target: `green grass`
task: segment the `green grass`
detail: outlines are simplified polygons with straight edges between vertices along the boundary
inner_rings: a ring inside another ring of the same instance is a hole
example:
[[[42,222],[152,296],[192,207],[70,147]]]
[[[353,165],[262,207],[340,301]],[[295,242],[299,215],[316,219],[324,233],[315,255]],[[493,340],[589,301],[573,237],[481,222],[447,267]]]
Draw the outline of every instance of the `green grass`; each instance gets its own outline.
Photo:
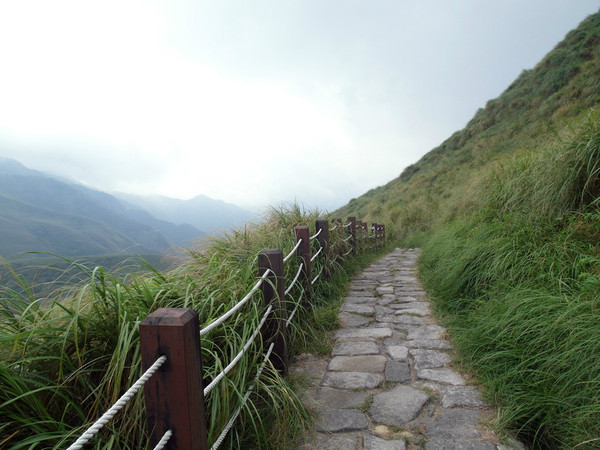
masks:
[[[466,366],[474,372],[486,388],[489,396],[501,407],[499,425],[515,432],[535,448],[571,448],[585,441],[588,447],[599,446],[600,426],[600,324],[597,317],[600,310],[600,209],[597,201],[600,160],[600,123],[594,115],[583,129],[569,134],[558,147],[517,159],[494,175],[495,182],[482,187],[484,207],[470,217],[453,222],[437,232],[425,247],[421,261],[422,276],[427,290],[435,295],[438,311],[445,318]]]
[[[188,307],[199,312],[202,327],[229,310],[257,280],[257,253],[264,248],[283,248],[286,252],[294,246],[293,226],[313,223],[321,214],[292,205],[272,209],[262,222],[217,238],[204,249],[190,250],[188,258],[171,271],[163,272],[148,267],[149,273],[134,275],[74,264],[87,280],[75,285],[63,287],[52,296],[38,297],[24,277],[14,272],[17,289],[3,285],[0,294],[4,306],[0,313],[0,406],[0,448],[63,448],[70,444],[121,395],[141,374],[138,324],[150,313],[160,307]],[[253,394],[221,448],[281,448],[290,444],[297,434],[310,427],[312,418],[295,392],[294,380],[285,380],[268,365]],[[316,284],[309,302],[306,297],[290,326],[291,356],[303,351],[323,353],[330,349],[326,334],[337,326],[337,307],[351,273],[378,254],[331,262],[325,271],[329,276]],[[237,314],[200,340],[205,380],[211,381],[241,349],[256,327],[264,310],[259,293]],[[231,373],[206,397],[209,443],[216,439],[255,376],[258,364],[262,361],[262,343],[259,338]],[[139,394],[89,444],[95,448],[144,448],[147,442],[143,396]],[[298,266],[293,257],[285,268],[285,280],[291,280]],[[332,233],[331,248],[346,248],[338,234]],[[297,287],[290,293],[288,309],[293,307],[301,292]]]

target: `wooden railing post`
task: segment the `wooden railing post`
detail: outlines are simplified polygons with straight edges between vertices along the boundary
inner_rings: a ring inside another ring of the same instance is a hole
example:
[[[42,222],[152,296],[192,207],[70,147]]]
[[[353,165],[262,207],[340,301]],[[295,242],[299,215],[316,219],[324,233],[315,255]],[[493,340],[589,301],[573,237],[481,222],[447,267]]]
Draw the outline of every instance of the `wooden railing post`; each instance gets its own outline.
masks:
[[[356,218],[352,216],[351,215],[348,219],[348,220],[350,224],[349,229],[350,236],[352,236],[350,240],[350,243],[352,247],[352,254],[356,255],[358,251],[357,246],[357,241]]]
[[[367,248],[368,240],[368,226],[366,222],[365,222],[360,221],[361,225],[362,235],[361,239],[363,243],[361,250],[365,250]]]
[[[329,269],[328,265],[330,256],[329,233],[329,224],[328,220],[320,219],[321,220],[316,220],[315,227],[317,234],[320,230],[320,233],[317,238],[320,245],[323,249],[322,251],[323,259],[323,267],[325,268],[323,273],[325,277],[330,277]]]
[[[198,313],[190,309],[161,308],[155,311],[139,324],[139,329],[143,371],[147,370],[160,356],[167,355],[167,361],[148,381],[144,387],[148,432],[150,436],[150,447],[154,447],[169,429],[173,432],[166,448],[173,449],[207,449],[207,436],[204,401]]]
[[[377,223],[373,222],[372,225],[373,234],[374,238],[374,246],[377,250],[379,247],[379,226]]]
[[[306,299],[309,301],[312,295],[311,276],[311,256],[310,245],[309,226],[296,226],[294,229],[296,239],[296,243],[302,239],[302,241],[297,251],[297,256],[302,259],[303,266],[301,274],[301,278],[305,292]]]
[[[265,310],[269,305],[273,305],[273,309],[265,322],[262,333],[264,346],[266,351],[272,342],[274,346],[270,359],[274,367],[284,376],[287,372],[288,363],[287,340],[287,331],[286,322],[288,315],[285,300],[285,287],[283,253],[282,249],[265,249],[260,252],[258,256],[259,272],[260,277],[270,268],[271,272],[261,286],[264,298]]]
[[[337,238],[332,248],[335,253],[334,259],[342,254],[343,250],[343,245],[340,241],[340,236],[344,236],[343,222],[341,218],[333,218],[331,223],[336,224],[331,228],[336,228],[336,234]]]

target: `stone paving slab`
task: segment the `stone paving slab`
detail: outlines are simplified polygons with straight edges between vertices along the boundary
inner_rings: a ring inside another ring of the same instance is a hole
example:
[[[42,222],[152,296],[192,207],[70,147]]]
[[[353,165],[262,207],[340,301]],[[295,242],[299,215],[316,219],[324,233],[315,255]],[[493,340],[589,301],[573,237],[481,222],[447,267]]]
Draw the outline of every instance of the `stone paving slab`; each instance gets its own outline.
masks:
[[[482,422],[493,415],[493,411],[482,401],[479,390],[454,370],[452,348],[445,331],[431,315],[431,307],[417,277],[418,249],[397,249],[359,273],[351,282],[349,293],[338,316],[342,327],[333,335],[336,340],[328,362],[316,357],[313,369],[303,358],[291,366],[291,372],[302,375],[313,383],[301,397],[320,415],[313,433],[307,434],[295,448],[306,450],[336,449],[353,450],[445,450],[523,450],[523,446],[513,439],[503,443]]]

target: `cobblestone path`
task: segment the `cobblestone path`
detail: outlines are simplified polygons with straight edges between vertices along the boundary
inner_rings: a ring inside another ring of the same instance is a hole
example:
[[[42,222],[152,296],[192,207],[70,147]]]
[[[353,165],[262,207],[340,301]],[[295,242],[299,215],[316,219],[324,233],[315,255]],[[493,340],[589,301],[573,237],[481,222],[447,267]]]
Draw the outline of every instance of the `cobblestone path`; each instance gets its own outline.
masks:
[[[305,437],[298,447],[303,450],[320,449],[428,449],[500,450],[524,448],[517,443],[501,444],[492,431],[485,427],[485,420],[493,417],[493,411],[483,403],[476,387],[469,385],[468,380],[452,369],[451,345],[444,337],[445,331],[431,316],[429,303],[416,275],[416,266],[419,250],[396,249],[353,278],[340,313],[342,328],[335,333],[335,344],[330,357],[320,358],[303,354],[292,364],[292,372],[310,380],[310,386],[304,394],[305,401],[320,414],[315,433]]]

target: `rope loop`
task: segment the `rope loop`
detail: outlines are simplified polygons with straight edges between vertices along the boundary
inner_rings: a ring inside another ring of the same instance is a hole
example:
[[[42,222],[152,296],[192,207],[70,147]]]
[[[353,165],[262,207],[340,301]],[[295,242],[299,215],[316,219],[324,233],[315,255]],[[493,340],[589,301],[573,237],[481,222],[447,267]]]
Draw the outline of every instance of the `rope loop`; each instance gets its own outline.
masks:
[[[300,238],[295,246],[285,258],[283,259],[284,263],[288,261],[294,254],[302,243],[302,238]]]
[[[290,285],[286,290],[284,294],[286,295],[289,294],[289,293],[296,283],[300,275],[303,268],[303,263],[301,263],[297,272],[294,279],[293,280]]]
[[[245,304],[251,297],[254,292],[256,292],[268,276],[272,272],[271,269],[267,269],[265,272],[245,297],[226,313],[219,318],[212,322],[207,326],[200,331],[200,336],[204,336],[226,320]]]
[[[318,232],[309,238],[311,240],[313,240],[318,237],[321,233],[323,229],[321,227]]]
[[[126,391],[112,407],[108,410],[91,426],[70,446],[69,445],[68,450],[79,450],[93,437],[99,432],[101,428],[109,422],[129,401],[164,363],[167,361],[167,357],[164,355],[157,359],[154,364],[146,370],[142,376]]]
[[[258,334],[265,322],[272,309],[272,304],[267,309],[267,310],[258,326],[250,338],[246,343],[243,348],[223,371],[217,375],[209,385],[205,387],[204,392],[204,396],[208,395],[211,391],[239,361],[244,354],[248,349]]]

